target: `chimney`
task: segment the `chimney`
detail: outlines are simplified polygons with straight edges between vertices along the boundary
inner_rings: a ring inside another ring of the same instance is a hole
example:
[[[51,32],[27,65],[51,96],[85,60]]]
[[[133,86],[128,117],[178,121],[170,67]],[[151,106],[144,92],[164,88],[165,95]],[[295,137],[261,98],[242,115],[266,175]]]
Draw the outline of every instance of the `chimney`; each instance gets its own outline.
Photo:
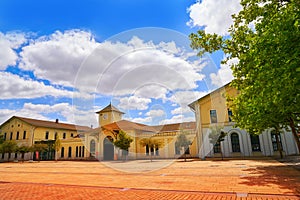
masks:
[[[59,119],[57,119],[56,118],[55,123],[59,123]]]

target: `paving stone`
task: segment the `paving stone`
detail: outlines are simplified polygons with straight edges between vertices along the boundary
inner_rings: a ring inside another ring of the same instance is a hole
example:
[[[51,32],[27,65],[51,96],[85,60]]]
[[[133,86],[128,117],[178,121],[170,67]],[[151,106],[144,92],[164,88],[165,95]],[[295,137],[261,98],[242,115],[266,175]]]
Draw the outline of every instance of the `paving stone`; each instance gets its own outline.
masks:
[[[290,166],[272,159],[262,160],[228,160],[221,161],[212,159],[203,161],[197,160],[189,160],[189,162],[179,162],[175,160],[166,167],[163,160],[153,162],[147,161],[127,161],[120,170],[120,163],[83,162],[63,161],[54,162],[50,161],[45,162],[5,163],[0,163],[0,200],[13,200],[18,199],[23,200],[36,199],[40,200],[47,199],[122,199],[222,199],[231,199],[235,200],[240,199],[289,199],[293,200],[300,199],[300,171]],[[165,167],[149,170],[161,165]]]

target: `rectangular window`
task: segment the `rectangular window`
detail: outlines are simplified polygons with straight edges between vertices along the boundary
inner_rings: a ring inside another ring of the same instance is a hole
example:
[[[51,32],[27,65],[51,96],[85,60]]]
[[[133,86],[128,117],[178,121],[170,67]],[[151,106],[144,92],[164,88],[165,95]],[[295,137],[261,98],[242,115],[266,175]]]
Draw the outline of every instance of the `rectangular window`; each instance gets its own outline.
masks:
[[[16,140],[19,140],[19,131],[18,131],[16,136]]]
[[[210,115],[211,123],[217,123],[217,114],[216,110],[210,110]]]
[[[260,146],[259,136],[257,135],[251,134],[250,137],[252,150],[253,152],[257,152],[261,151]]]
[[[13,136],[13,132],[11,132],[10,136],[10,140],[12,140]]]
[[[61,158],[64,158],[64,147],[62,147],[61,150]]]
[[[6,140],[7,134],[8,133],[4,133],[4,140]]]
[[[229,108],[228,110],[228,121],[231,122],[232,122],[232,112]]]
[[[66,133],[63,133],[63,139],[66,139]]]
[[[23,134],[23,139],[26,139],[26,131],[24,131]]]
[[[149,146],[147,144],[145,148],[146,148],[146,155],[149,155]]]
[[[48,140],[49,136],[49,132],[47,130],[45,134],[45,139]]]

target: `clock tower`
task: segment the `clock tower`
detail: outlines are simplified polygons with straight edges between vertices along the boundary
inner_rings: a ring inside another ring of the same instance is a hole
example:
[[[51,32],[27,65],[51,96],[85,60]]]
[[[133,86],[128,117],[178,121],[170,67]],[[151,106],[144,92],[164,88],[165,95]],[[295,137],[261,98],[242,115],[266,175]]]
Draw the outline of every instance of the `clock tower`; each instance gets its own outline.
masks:
[[[110,104],[101,110],[97,112],[98,116],[99,127],[122,120],[123,113],[124,114],[126,113],[122,112],[110,103]]]

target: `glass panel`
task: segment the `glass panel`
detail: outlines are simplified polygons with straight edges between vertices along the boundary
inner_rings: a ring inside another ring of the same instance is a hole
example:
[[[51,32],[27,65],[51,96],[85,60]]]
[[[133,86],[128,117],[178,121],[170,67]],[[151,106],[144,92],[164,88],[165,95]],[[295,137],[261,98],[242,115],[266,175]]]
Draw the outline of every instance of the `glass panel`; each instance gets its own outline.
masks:
[[[259,137],[260,136],[256,135],[251,134],[250,136],[251,142],[252,151],[261,151],[260,146]]]
[[[278,151],[279,150],[278,147],[276,140],[276,132],[273,130],[271,133],[271,138],[273,149],[274,151]],[[281,145],[282,148],[281,138],[280,134],[278,135],[279,145]]]
[[[217,123],[217,115],[216,110],[210,110],[210,115],[211,123]]]
[[[219,141],[217,141],[214,145],[213,149],[214,153],[221,153],[221,146]]]
[[[234,152],[240,152],[240,150],[239,137],[237,133],[232,133],[231,136],[232,150]]]

